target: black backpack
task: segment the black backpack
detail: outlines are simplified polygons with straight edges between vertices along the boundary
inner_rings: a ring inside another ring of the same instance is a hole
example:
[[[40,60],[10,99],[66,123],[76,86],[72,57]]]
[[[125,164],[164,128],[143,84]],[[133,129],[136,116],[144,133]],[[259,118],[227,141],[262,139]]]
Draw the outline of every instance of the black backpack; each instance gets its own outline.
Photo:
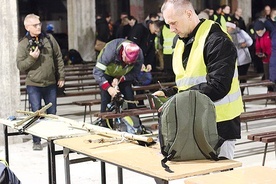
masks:
[[[20,180],[16,177],[16,176],[10,169],[7,165],[8,164],[4,164],[5,162],[1,160],[0,161],[0,184],[21,184]]]
[[[83,60],[80,54],[77,50],[73,49],[70,49],[68,52],[68,56],[70,61],[73,62],[70,64],[82,64],[83,62]]]

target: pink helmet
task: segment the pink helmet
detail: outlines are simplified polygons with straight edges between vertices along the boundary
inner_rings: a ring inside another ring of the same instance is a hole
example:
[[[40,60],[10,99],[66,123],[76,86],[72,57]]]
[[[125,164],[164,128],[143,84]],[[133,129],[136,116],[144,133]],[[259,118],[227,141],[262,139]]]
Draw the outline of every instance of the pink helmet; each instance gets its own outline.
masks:
[[[134,64],[136,61],[139,55],[140,51],[140,49],[138,45],[134,43],[126,42],[125,42],[121,45],[123,45],[123,52],[124,52],[126,56],[126,60],[125,62],[132,64]]]

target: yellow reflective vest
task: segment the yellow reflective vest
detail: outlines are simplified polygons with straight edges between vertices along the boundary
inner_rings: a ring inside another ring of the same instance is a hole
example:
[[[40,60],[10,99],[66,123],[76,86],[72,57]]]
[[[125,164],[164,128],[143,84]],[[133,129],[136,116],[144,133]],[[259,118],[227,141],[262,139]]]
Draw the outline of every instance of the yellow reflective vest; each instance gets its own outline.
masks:
[[[179,91],[188,89],[193,86],[198,84],[207,82],[206,77],[207,73],[207,69],[204,60],[203,54],[205,41],[214,22],[210,20],[205,20],[200,26],[196,34],[189,56],[186,68],[185,70],[182,61],[182,55],[184,51],[184,45],[183,41],[178,39],[176,46],[174,50],[173,59],[173,69],[176,76],[176,83]],[[230,120],[240,115],[243,110],[242,96],[241,96],[238,78],[237,66],[236,66],[230,90],[226,96],[222,99],[214,102],[216,109],[216,121],[219,122],[223,121]]]
[[[176,34],[170,31],[170,29],[164,25],[162,30],[163,40],[163,54],[169,55],[173,53],[173,47],[172,49],[173,41],[173,40]]]

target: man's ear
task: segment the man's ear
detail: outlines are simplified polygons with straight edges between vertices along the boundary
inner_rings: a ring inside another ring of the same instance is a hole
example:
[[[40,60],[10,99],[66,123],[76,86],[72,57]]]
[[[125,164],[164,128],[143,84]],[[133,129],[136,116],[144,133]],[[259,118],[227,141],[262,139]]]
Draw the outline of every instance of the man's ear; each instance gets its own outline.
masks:
[[[192,11],[189,9],[184,11],[186,12],[185,13],[189,19],[192,15]]]
[[[29,26],[26,25],[25,28],[28,32],[29,30]]]

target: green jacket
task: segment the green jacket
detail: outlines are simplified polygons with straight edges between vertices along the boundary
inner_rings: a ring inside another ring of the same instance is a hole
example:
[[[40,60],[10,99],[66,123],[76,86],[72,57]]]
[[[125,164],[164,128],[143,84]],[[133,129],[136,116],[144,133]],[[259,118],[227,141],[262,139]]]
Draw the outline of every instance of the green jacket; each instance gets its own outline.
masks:
[[[57,80],[64,80],[65,76],[64,71],[64,63],[62,58],[62,54],[59,46],[53,36],[49,34],[49,36],[53,44],[53,48],[48,38],[44,37],[42,32],[42,39],[43,47],[40,51],[40,56],[36,59],[29,55],[30,49],[28,38],[24,37],[18,44],[16,61],[17,61],[17,66],[20,71],[26,73],[26,78],[25,85],[44,87],[57,83]],[[54,58],[56,60],[58,71],[58,75],[59,77],[56,81],[55,73],[55,69]]]

